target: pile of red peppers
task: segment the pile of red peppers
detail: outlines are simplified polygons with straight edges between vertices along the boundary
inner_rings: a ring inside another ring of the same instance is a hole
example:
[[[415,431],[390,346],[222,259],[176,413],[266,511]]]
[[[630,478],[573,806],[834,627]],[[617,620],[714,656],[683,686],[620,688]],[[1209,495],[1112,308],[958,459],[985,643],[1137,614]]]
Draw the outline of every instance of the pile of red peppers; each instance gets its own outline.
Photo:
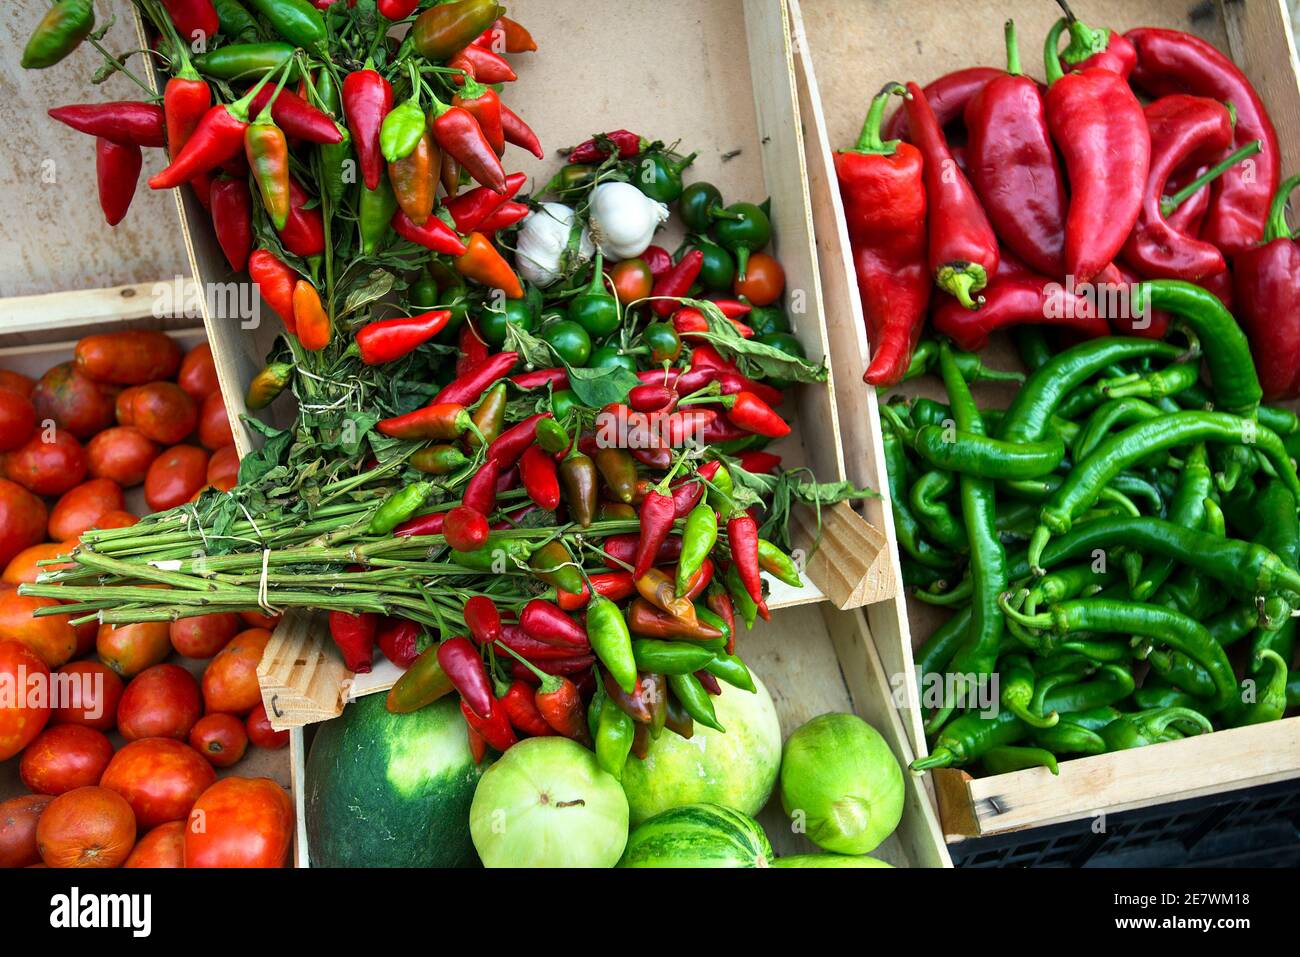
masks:
[[[1109,315],[1097,287],[1171,278],[1203,286],[1232,309],[1249,335],[1266,397],[1300,396],[1300,279],[1294,238],[1283,217],[1290,181],[1279,190],[1281,159],[1273,125],[1252,83],[1230,59],[1201,38],[1174,29],[1142,28],[1123,34],[1090,27],[1070,14],[1053,27],[1045,42],[1046,86],[1023,72],[1013,22],[1006,23],[1007,68],[969,67],[944,75],[924,87],[891,83],[873,100],[859,142],[834,156],[872,356],[864,380],[876,386],[889,387],[905,378],[926,320],[966,351],[982,348],[993,331],[1024,324],[1048,326],[1086,337],[1115,333],[1162,337],[1169,327],[1166,316]],[[896,95],[904,102],[886,121],[887,103]]]

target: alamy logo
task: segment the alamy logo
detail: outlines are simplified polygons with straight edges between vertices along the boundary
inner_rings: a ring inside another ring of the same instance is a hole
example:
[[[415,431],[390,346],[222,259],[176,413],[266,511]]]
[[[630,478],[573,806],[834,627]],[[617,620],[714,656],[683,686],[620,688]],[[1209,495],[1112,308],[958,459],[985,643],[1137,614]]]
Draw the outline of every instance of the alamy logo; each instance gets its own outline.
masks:
[[[136,938],[148,937],[151,932],[151,894],[82,894],[77,886],[73,886],[68,894],[56,894],[51,899],[50,926],[57,929],[128,928]]]

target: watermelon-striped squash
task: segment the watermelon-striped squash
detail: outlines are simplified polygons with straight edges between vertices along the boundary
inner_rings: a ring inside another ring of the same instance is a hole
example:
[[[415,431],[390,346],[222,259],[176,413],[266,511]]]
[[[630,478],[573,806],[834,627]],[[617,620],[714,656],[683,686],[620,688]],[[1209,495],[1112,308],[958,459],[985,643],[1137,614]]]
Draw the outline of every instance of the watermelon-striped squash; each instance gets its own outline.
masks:
[[[385,695],[374,693],[349,704],[340,717],[319,726],[306,763],[305,819],[311,863],[316,867],[454,867],[475,865],[478,860],[469,835],[469,810],[479,778],[489,762],[476,766],[470,753],[464,721],[456,698],[448,697],[411,714],[391,714],[385,709]]]
[[[734,868],[769,867],[774,857],[773,850],[761,826],[751,817],[737,810],[715,804],[697,803],[669,809],[643,822],[632,831],[619,866],[633,868],[706,868],[711,867]]]

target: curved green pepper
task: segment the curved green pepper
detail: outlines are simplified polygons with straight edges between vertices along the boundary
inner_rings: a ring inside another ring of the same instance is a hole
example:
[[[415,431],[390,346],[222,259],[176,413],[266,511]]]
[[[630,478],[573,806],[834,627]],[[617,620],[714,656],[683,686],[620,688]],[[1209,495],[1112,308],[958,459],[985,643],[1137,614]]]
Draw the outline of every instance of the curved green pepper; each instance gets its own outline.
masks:
[[[278,34],[295,45],[313,52],[324,47],[327,41],[328,35],[323,15],[309,0],[248,0],[251,6],[268,21]]]
[[[598,764],[605,771],[621,781],[623,770],[630,754],[635,733],[635,721],[605,697],[600,702],[596,723],[595,740],[595,750]],[[597,707],[594,699],[592,707]]]
[[[367,530],[369,534],[386,534],[414,515],[432,492],[434,487],[431,482],[421,481],[412,484],[390,495],[379,507],[371,518]]]
[[[686,712],[694,721],[720,732],[725,732],[725,728],[718,722],[715,710],[709,695],[697,678],[692,674],[673,674],[667,676],[669,685],[675,698]]]
[[[676,596],[681,597],[686,594],[693,579],[716,544],[718,518],[714,510],[707,504],[702,502],[688,514],[684,524],[682,548],[677,567],[676,578]]]
[[[362,255],[369,257],[375,256],[383,249],[391,232],[391,220],[398,207],[397,200],[387,177],[381,177],[378,187],[374,190],[368,189],[364,183],[359,183],[360,195],[358,211]]]
[[[79,46],[92,31],[95,21],[93,9],[89,0],[59,0],[44,15],[26,44],[21,59],[21,66],[26,69],[43,69],[58,63]]]
[[[256,21],[238,0],[212,0],[217,14],[220,33],[231,40],[240,43],[256,39],[260,32]]]
[[[592,650],[621,689],[629,694],[635,693],[637,686],[637,668],[632,648],[630,633],[622,611],[614,602],[594,593],[586,608],[586,627]]]
[[[230,81],[251,81],[259,79],[269,73],[282,69],[294,56],[295,48],[292,44],[276,41],[232,44],[202,54],[193,58],[193,64],[199,72],[208,76]],[[296,64],[288,69],[287,82],[297,79],[298,70]]]

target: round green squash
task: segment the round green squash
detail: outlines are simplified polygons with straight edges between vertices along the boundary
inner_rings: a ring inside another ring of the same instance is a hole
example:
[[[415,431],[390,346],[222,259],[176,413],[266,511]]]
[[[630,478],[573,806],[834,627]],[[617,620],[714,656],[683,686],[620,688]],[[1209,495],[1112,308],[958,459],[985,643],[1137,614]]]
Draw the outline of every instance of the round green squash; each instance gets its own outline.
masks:
[[[777,868],[892,868],[893,866],[882,860],[864,855],[826,854],[795,855],[779,858],[771,865]]]
[[[669,809],[643,822],[631,832],[619,867],[630,868],[764,868],[771,866],[774,856],[771,846],[762,828],[752,817],[734,809],[713,804],[699,803]]]

